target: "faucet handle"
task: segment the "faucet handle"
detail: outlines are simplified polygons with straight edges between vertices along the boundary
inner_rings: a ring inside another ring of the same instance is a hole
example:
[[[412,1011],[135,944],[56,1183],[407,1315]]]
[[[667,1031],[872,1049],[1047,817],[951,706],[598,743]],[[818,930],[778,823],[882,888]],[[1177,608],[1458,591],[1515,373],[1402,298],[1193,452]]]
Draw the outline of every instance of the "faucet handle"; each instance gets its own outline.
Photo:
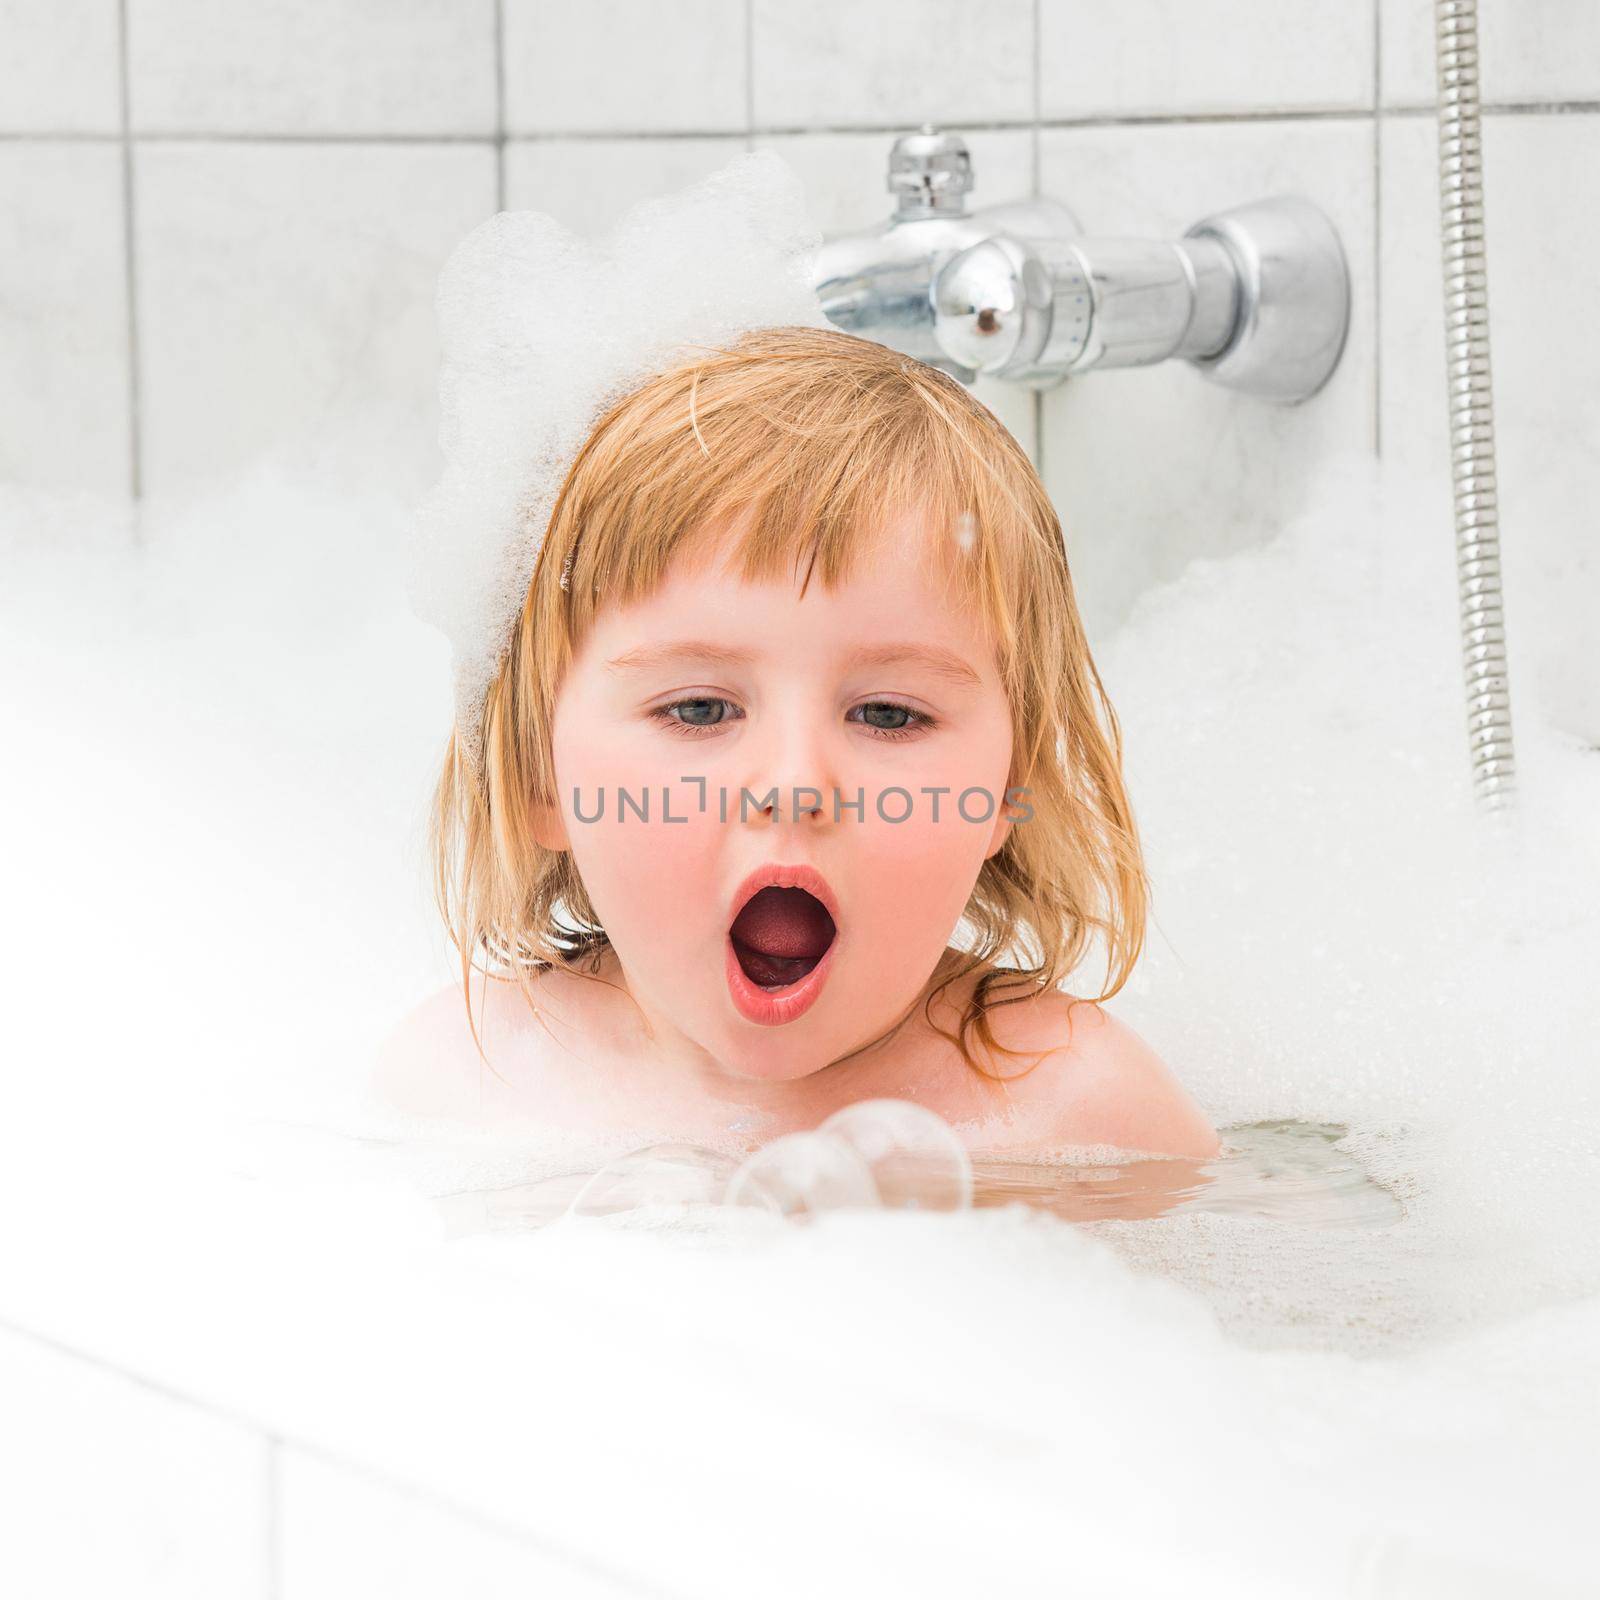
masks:
[[[959,134],[937,132],[931,124],[924,124],[920,131],[897,138],[890,153],[887,189],[896,196],[896,220],[939,215],[962,215],[965,209],[965,196],[973,186],[972,163],[966,143]]]

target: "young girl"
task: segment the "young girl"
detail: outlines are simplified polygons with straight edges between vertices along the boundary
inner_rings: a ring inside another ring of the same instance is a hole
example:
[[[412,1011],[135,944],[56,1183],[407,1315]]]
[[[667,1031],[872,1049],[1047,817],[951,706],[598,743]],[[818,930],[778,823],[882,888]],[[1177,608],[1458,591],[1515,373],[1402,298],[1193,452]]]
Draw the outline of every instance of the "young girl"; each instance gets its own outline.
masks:
[[[841,331],[784,326],[761,329],[653,375],[600,415],[565,476],[511,640],[473,728],[455,728],[434,803],[438,901],[461,957],[462,981],[421,1006],[385,1046],[380,1079],[390,1100],[411,1111],[753,1147],[867,1097],[909,1098],[940,1113],[977,1149],[1018,1153],[1082,1144],[1205,1158],[1219,1149],[1215,1130],[1150,1047],[1099,1005],[1125,983],[1142,947],[1147,892],[1136,829],[1120,773],[1120,730],[1086,646],[1056,515],[1026,454],[989,410],[939,370]],[[1109,986],[1091,1001],[1060,991],[1096,934],[1106,948]]]

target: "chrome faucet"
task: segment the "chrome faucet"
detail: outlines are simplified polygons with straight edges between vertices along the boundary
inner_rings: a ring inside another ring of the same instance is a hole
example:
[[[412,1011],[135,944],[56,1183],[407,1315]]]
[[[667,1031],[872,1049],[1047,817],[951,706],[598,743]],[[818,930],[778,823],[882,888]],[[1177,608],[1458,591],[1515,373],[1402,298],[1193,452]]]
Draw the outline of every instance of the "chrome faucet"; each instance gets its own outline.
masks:
[[[1217,383],[1292,403],[1317,393],[1339,363],[1349,321],[1349,275],[1337,231],[1321,210],[1304,198],[1285,194],[1204,217],[1176,241],[1085,237],[1069,208],[1046,197],[966,210],[973,179],[971,156],[960,136],[926,127],[894,141],[887,180],[897,206],[887,224],[827,241],[814,258],[813,276],[825,313],[837,326],[926,360],[968,383],[981,374],[1044,389],[1091,368],[1138,366],[1182,356]]]

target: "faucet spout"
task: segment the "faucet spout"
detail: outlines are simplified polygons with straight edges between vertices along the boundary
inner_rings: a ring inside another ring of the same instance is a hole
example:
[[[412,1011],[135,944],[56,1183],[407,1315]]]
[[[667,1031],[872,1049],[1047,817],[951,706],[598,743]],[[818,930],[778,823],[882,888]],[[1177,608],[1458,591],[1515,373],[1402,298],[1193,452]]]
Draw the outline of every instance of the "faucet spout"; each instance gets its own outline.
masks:
[[[818,255],[813,272],[824,310],[836,325],[928,361],[968,383],[981,374],[1044,389],[1091,368],[1138,366],[1181,357],[1219,384],[1289,402],[1307,399],[1325,384],[1340,360],[1349,320],[1350,280],[1339,236],[1328,218],[1308,199],[1286,194],[1203,218],[1178,241],[1084,237],[1071,211],[1051,199],[1033,199],[968,211],[964,200],[973,183],[971,159],[960,136],[925,129],[895,142],[887,185],[897,198],[895,214],[882,226],[829,242]]]

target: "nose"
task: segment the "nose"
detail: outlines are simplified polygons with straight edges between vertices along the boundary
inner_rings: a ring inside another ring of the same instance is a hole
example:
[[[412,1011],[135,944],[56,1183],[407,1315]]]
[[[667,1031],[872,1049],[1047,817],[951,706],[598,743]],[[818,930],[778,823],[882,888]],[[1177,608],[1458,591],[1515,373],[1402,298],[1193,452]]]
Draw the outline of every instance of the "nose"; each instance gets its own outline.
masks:
[[[829,735],[825,717],[816,706],[797,700],[790,705],[767,712],[759,738],[750,742],[753,757],[743,784],[750,798],[741,797],[740,815],[755,827],[804,827],[810,830],[833,825],[833,795],[838,792],[839,777],[834,740]]]

